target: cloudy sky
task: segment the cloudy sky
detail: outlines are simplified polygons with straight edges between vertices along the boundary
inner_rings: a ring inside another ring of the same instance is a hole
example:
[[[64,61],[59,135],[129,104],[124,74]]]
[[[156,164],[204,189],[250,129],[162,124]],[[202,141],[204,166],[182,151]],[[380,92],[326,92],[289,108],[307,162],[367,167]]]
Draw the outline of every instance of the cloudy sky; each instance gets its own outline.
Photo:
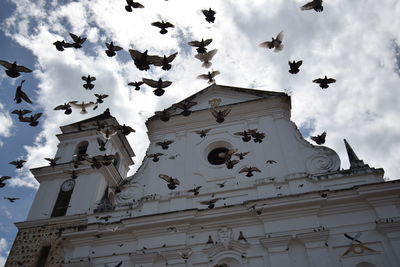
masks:
[[[136,9],[129,13],[125,11],[125,1],[84,0],[80,1],[58,0],[3,0],[0,4],[0,59],[24,65],[34,70],[31,74],[23,74],[17,79],[10,78],[0,68],[0,176],[7,175],[14,177],[0,191],[0,267],[11,247],[16,231],[13,221],[24,221],[38,185],[29,172],[29,168],[47,165],[43,157],[54,157],[57,144],[55,134],[60,133],[59,126],[100,114],[108,107],[119,122],[132,126],[137,132],[128,138],[137,156],[131,174],[138,168],[148,144],[144,122],[157,110],[161,110],[208,86],[207,81],[196,79],[196,75],[208,72],[195,57],[196,50],[186,44],[190,41],[212,38],[209,49],[218,49],[211,68],[222,73],[216,77],[217,84],[273,91],[286,91],[292,95],[292,120],[300,127],[305,138],[326,131],[327,140],[325,145],[337,151],[341,158],[343,168],[349,167],[342,139],[347,139],[361,159],[373,167],[384,168],[387,180],[400,178],[400,126],[399,122],[400,106],[400,20],[396,19],[400,13],[400,3],[396,0],[377,1],[373,0],[357,1],[337,0],[324,2],[324,11],[320,13],[299,10],[306,1],[268,0],[206,0],[198,1],[176,0],[143,0],[144,9]],[[138,71],[130,57],[127,49],[146,50],[155,55],[168,55],[179,52],[169,72],[153,67],[148,71]],[[88,115],[81,115],[76,110],[69,116],[52,109],[57,105],[73,100],[95,101],[94,93],[110,95],[96,111],[90,109]],[[144,78],[174,81],[162,97],[155,96],[149,87],[143,85],[141,91],[130,90],[126,83]],[[21,123],[10,112],[15,109],[28,109],[44,113],[37,128]],[[63,52],[57,51],[52,43],[58,40],[70,41],[69,32],[88,37],[82,49],[67,49]],[[257,45],[276,36],[281,31],[285,32],[283,51],[276,53]],[[23,90],[32,98],[33,104],[13,102],[15,89],[22,79],[26,80]],[[161,35],[158,29],[149,24],[162,19],[176,25],[165,35]],[[311,81],[325,75],[337,79],[336,83],[324,90]],[[105,53],[105,42],[111,41],[125,49],[110,59]],[[300,72],[295,75],[288,73],[288,60],[303,60]],[[81,76],[96,76],[95,87],[92,91],[84,90]],[[217,12],[214,24],[206,22],[201,10],[211,8]],[[8,162],[17,159],[26,159],[25,167],[17,171]],[[15,204],[2,200],[4,196],[21,197]]]

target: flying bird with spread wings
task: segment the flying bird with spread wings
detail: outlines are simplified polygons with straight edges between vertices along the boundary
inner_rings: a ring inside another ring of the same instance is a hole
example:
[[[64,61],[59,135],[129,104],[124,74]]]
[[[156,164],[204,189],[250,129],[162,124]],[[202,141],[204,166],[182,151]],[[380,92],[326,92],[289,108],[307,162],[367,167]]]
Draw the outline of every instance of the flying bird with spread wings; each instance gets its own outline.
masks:
[[[314,0],[312,1],[307,3],[301,7],[302,12],[303,11],[306,10],[310,10],[312,9],[316,11],[317,12],[321,12],[323,11],[323,7],[322,4],[323,0]]]
[[[211,62],[212,58],[214,57],[218,50],[216,48],[205,53],[200,53],[196,55],[195,54],[195,58],[201,61],[202,63],[201,67],[207,68],[211,67],[212,63]]]
[[[138,2],[134,2],[133,0],[126,0],[127,5],[125,6],[125,10],[128,12],[132,12],[132,8],[144,8],[144,6]]]
[[[324,131],[322,134],[314,136],[311,136],[310,138],[319,145],[321,145],[325,143],[325,141],[327,133]]]
[[[160,178],[164,180],[168,183],[167,185],[170,190],[172,190],[176,188],[176,186],[180,184],[180,181],[178,179],[174,178],[173,178],[170,176],[163,174],[159,174],[159,178]]]
[[[28,117],[23,117],[19,120],[22,122],[25,122],[29,123],[30,126],[34,127],[38,125],[39,123],[38,119],[41,117],[42,113],[35,113],[37,114],[31,115]]]
[[[209,72],[206,74],[202,74],[197,76],[198,79],[201,79],[208,80],[209,85],[210,84],[215,83],[215,79],[214,78],[215,76],[220,74],[221,73],[217,70],[215,71]]]
[[[26,161],[24,160],[17,160],[9,162],[9,164],[13,165],[18,169],[22,168],[24,164]]]
[[[134,88],[134,90],[138,91],[140,90],[140,86],[144,84],[144,82],[142,81],[136,81],[134,82],[130,82],[129,81],[128,86],[133,86]]]
[[[273,36],[271,41],[267,41],[259,44],[260,47],[272,49],[274,48],[274,52],[278,52],[282,50],[284,46],[282,43],[282,40],[284,36],[283,33],[283,31],[281,31],[274,39]]]
[[[11,176],[3,176],[1,177],[0,178],[0,188],[2,188],[7,184],[3,182],[5,181],[12,178]]]
[[[103,138],[105,138],[107,140],[111,139],[115,134],[116,136],[118,132],[118,128],[112,125],[108,126],[107,126],[100,129],[100,134],[102,134]]]
[[[239,160],[243,160],[246,155],[250,153],[251,152],[239,152],[241,153],[236,153],[233,155],[239,158]]]
[[[242,140],[245,142],[249,142],[251,139],[253,131],[254,133],[258,130],[256,129],[250,129],[246,131],[247,130],[245,130],[241,132],[237,132],[233,134],[239,136],[242,136]]]
[[[210,8],[208,10],[204,9],[205,10],[202,10],[203,15],[204,13],[205,19],[206,21],[210,23],[214,23],[215,19],[215,16],[216,12]]]
[[[4,199],[8,200],[12,203],[16,202],[15,201],[15,200],[19,200],[21,198],[8,197],[4,197]]]
[[[326,74],[324,78],[320,78],[313,80],[314,83],[318,83],[321,88],[324,89],[328,88],[330,83],[335,83],[336,81],[335,79],[331,78],[327,78]]]
[[[57,165],[57,161],[62,158],[60,157],[57,157],[53,158],[43,158],[48,161],[49,161],[49,165],[52,166],[53,166]]]
[[[156,142],[157,147],[158,146],[162,146],[160,147],[164,150],[166,150],[170,147],[168,146],[174,142],[174,140],[165,140],[161,142]]]
[[[105,141],[100,138],[97,138],[97,141],[99,146],[99,150],[101,151],[105,151],[106,149],[105,147],[109,139],[105,139],[107,140]]]
[[[106,94],[94,94],[96,98],[96,103],[100,104],[103,103],[103,99],[107,98],[109,96]]]
[[[65,48],[68,48],[73,47],[73,44],[65,42],[64,40],[60,41],[55,41],[53,44],[59,52],[60,51],[64,51]]]
[[[183,101],[185,102],[178,103],[173,105],[174,108],[178,108],[182,110],[182,112],[180,114],[184,116],[188,116],[190,115],[192,111],[190,110],[189,109],[195,105],[197,104],[197,102],[191,101]]]
[[[153,92],[156,96],[161,96],[163,95],[165,91],[163,88],[169,87],[172,83],[171,81],[164,81],[160,78],[158,81],[150,79],[144,78],[142,79],[145,84],[151,87],[156,88]]]
[[[172,28],[176,27],[172,24],[168,22],[164,22],[164,20],[160,20],[162,21],[159,21],[151,23],[151,25],[157,27],[161,29],[160,32],[162,34],[166,34],[168,32],[167,28]]]
[[[220,123],[224,122],[226,116],[230,113],[231,109],[232,108],[227,108],[223,110],[219,110],[213,109],[211,110],[211,114],[215,117],[216,121],[216,122]]]
[[[105,52],[108,57],[112,57],[116,55],[116,52],[122,50],[123,48],[119,46],[113,45],[115,44],[111,41],[110,43],[105,42],[107,49],[106,48]]]
[[[32,104],[32,102],[26,93],[22,91],[22,86],[25,81],[26,80],[22,80],[20,84],[16,89],[15,96],[14,100],[15,100],[17,104],[21,103],[22,101],[23,100],[28,103]]]
[[[81,109],[80,114],[86,114],[88,113],[86,109],[87,108],[92,107],[96,105],[95,103],[91,101],[87,103],[86,104],[83,100],[82,103],[78,103],[77,101],[70,101],[68,104],[72,105],[70,106],[76,108]]]
[[[68,115],[72,113],[72,109],[70,104],[66,103],[64,103],[64,104],[56,106],[54,109],[55,110],[65,110],[64,113],[64,114]]]
[[[193,131],[200,136],[202,138],[206,137],[207,133],[212,129],[205,129],[203,130]]]
[[[170,64],[175,58],[178,53],[177,52],[169,56],[168,57],[164,55],[160,60],[154,63],[155,66],[161,66],[163,70],[167,71],[171,69],[172,65]]]
[[[93,89],[95,85],[92,82],[96,80],[96,78],[92,76],[88,75],[89,76],[83,76],[80,78],[86,82],[83,86],[86,90],[91,90]]]
[[[72,33],[69,33],[70,36],[74,42],[72,43],[72,47],[77,49],[82,47],[82,45],[86,40],[87,38],[86,37],[78,36]]]
[[[10,113],[15,114],[19,115],[18,116],[19,121],[21,121],[21,120],[25,114],[31,113],[32,111],[24,109],[23,110],[21,109],[17,109],[15,110],[14,110]]]
[[[251,131],[250,133],[253,138],[253,141],[256,143],[261,143],[262,141],[266,136],[266,134],[261,132],[255,131]]]
[[[199,191],[202,186],[196,186],[198,187],[194,187],[194,188],[187,191],[187,192],[192,193],[195,195],[198,195],[199,193]]]
[[[188,42],[188,45],[193,47],[197,47],[196,51],[199,53],[206,53],[207,51],[206,45],[207,47],[212,41],[212,39],[205,39],[207,40],[201,39],[201,41],[194,41]]]
[[[130,133],[137,132],[134,129],[129,126],[128,126],[124,124],[117,127],[117,128],[122,134],[126,136],[130,134]]]
[[[33,71],[28,68],[24,66],[20,65],[17,65],[15,61],[12,63],[2,60],[0,60],[0,65],[1,65],[7,69],[5,71],[8,76],[12,78],[16,78],[20,76],[20,72],[32,73],[31,72]]]
[[[158,56],[154,55],[148,55],[148,50],[144,50],[146,51],[142,53],[136,50],[130,49],[129,48],[129,52],[133,60],[135,65],[139,70],[143,71],[147,71],[150,67],[150,65],[151,65],[162,60],[162,58]]]
[[[154,153],[147,156],[148,158],[152,158],[153,163],[154,162],[158,162],[159,161],[159,157],[165,154],[161,153],[157,152],[159,153]]]
[[[243,168],[238,172],[241,173],[246,173],[247,178],[248,177],[252,177],[253,176],[253,172],[260,172],[262,171],[255,167],[245,167]]]
[[[224,198],[214,198],[209,200],[203,201],[201,201],[200,204],[205,205],[207,205],[209,209],[211,209],[215,207],[215,203],[220,200]]]
[[[171,111],[170,111],[166,109],[162,110],[164,111],[156,111],[155,114],[161,121],[165,122],[169,121],[169,120],[171,116]]]
[[[299,68],[302,64],[303,62],[302,60],[298,61],[297,62],[293,60],[292,63],[290,60],[288,63],[290,67],[289,73],[293,74],[297,74],[299,72]]]

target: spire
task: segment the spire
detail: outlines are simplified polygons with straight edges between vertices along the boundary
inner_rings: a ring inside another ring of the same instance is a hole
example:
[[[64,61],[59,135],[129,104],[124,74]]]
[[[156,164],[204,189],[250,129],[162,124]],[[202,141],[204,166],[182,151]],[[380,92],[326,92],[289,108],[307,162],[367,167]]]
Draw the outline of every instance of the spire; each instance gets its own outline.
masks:
[[[363,160],[360,160],[357,156],[353,149],[352,148],[346,140],[345,138],[344,141],[346,149],[350,164],[350,169],[358,168],[363,167],[368,167],[368,165],[366,164],[364,164]]]

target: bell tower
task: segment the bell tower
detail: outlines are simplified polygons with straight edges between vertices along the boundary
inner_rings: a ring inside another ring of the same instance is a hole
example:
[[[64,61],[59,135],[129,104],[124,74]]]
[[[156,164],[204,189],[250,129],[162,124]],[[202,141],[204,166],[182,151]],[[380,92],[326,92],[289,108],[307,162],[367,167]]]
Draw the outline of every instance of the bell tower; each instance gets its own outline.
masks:
[[[112,202],[115,189],[123,180],[126,176],[130,165],[134,164],[131,158],[135,155],[125,136],[126,132],[121,131],[121,126],[107,109],[103,114],[81,121],[61,127],[62,133],[56,136],[60,141],[55,157],[57,160],[55,166],[48,166],[32,169],[31,171],[40,185],[29,213],[27,221],[87,213],[103,207],[97,207],[105,203],[104,199],[109,199],[106,203]],[[106,207],[111,208],[112,204]]]

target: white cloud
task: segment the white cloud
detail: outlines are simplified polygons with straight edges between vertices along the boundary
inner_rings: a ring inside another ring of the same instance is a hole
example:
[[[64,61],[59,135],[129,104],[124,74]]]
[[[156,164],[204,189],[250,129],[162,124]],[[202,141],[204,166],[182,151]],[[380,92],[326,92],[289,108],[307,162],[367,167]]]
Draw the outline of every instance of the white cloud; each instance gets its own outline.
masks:
[[[4,108],[3,104],[0,103],[0,138],[3,137],[7,137],[6,138],[11,136],[11,131],[13,124],[11,116],[9,115],[7,111],[4,110]],[[2,147],[4,142],[3,142],[1,138],[0,141],[0,147]]]
[[[59,126],[77,121],[99,113],[107,106],[120,123],[129,124],[138,131],[128,138],[137,155],[133,170],[138,168],[148,144],[144,122],[148,116],[206,87],[206,83],[195,78],[199,74],[208,72],[200,67],[201,63],[193,57],[196,51],[187,45],[188,41],[204,38],[214,38],[209,49],[219,49],[212,67],[222,72],[216,79],[218,84],[255,88],[273,91],[282,91],[289,88],[292,92],[292,119],[298,124],[309,125],[310,119],[315,130],[312,134],[328,131],[327,145],[339,153],[344,167],[348,165],[342,138],[348,140],[360,158],[373,167],[384,167],[389,178],[399,178],[400,174],[397,165],[400,160],[400,127],[393,123],[398,120],[400,97],[397,91],[400,81],[399,76],[394,70],[393,40],[400,40],[400,21],[391,19],[400,13],[400,4],[393,0],[387,1],[383,4],[371,0],[361,2],[344,0],[324,3],[325,8],[321,14],[311,11],[300,11],[299,7],[306,2],[280,1],[206,1],[196,2],[183,0],[165,1],[150,1],[143,3],[146,7],[129,13],[124,10],[124,3],[117,4],[111,1],[84,1],[65,3],[61,6],[54,4],[45,6],[45,1],[15,1],[18,10],[6,21],[5,28],[13,39],[32,51],[38,61],[34,76],[39,82],[38,93],[38,102],[45,112],[41,122],[43,129],[32,146],[27,146],[27,168],[45,165],[44,157],[53,157],[58,141],[54,135],[59,132]],[[170,54],[175,51],[179,52],[169,73],[156,68],[144,73],[136,69],[127,52],[131,47],[152,54]],[[53,110],[54,106],[72,100],[94,100],[93,93],[106,93],[110,95],[98,111],[84,116],[75,111],[70,117]],[[133,91],[130,101],[127,81],[141,80],[141,77],[170,79],[173,83],[161,98],[155,96],[144,85],[141,92]],[[58,52],[52,44],[55,40],[69,39],[69,31],[89,37],[83,49]],[[269,39],[281,30],[285,31],[284,50],[278,54],[257,45]],[[149,23],[163,18],[177,26],[166,35],[162,35]],[[108,58],[104,52],[104,42],[112,40],[125,48],[114,58]],[[338,81],[326,90],[321,90],[312,80],[325,75],[334,78]],[[88,74],[97,76],[94,91],[84,91],[80,77]],[[200,10],[211,7],[217,11],[215,24],[207,24]],[[24,171],[16,180],[16,185],[37,186],[31,175]],[[288,74],[288,60],[304,60],[299,75]]]
[[[4,238],[0,238],[0,266],[4,266],[7,258],[6,256],[1,256],[5,254],[9,255],[8,254],[8,250],[7,249],[8,245],[6,239]]]

